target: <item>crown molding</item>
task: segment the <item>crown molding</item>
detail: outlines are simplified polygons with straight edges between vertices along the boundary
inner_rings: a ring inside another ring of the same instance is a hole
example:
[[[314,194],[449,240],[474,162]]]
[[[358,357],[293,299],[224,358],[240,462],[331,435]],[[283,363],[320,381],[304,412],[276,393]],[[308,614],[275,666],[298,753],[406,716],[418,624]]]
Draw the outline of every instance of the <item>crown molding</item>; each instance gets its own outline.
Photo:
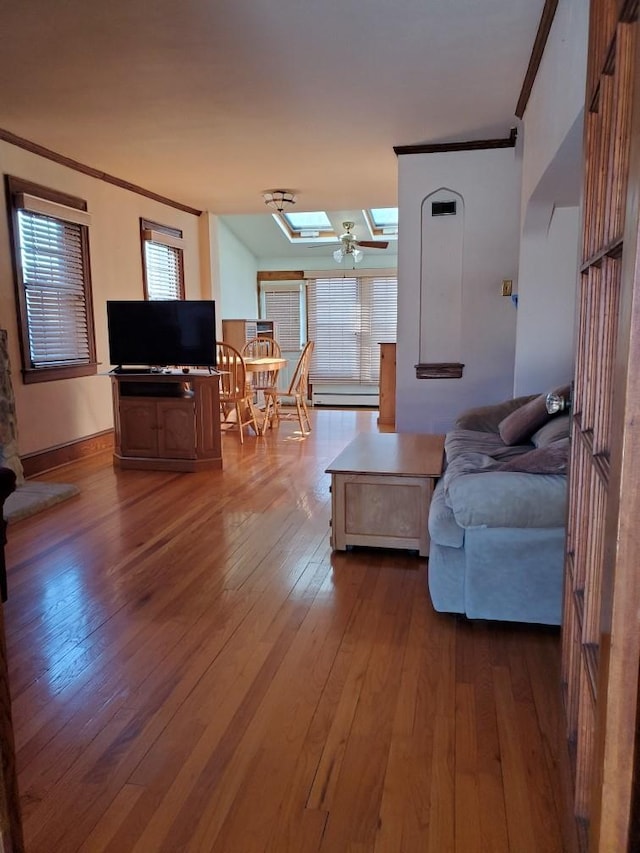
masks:
[[[558,0],[546,0],[542,13],[541,18],[527,69],[515,111],[516,118],[522,119],[536,78],[557,8]]]
[[[473,140],[458,142],[453,142],[426,144],[419,144],[400,146],[394,146],[394,151],[397,156],[414,154],[435,153],[465,151],[504,148],[515,147],[517,134],[516,128],[512,128],[508,137],[504,138]]]
[[[168,198],[124,180],[81,163],[17,135],[7,130],[0,128],[0,140],[25,150],[91,177],[108,183],[195,216],[200,216],[202,211]]]

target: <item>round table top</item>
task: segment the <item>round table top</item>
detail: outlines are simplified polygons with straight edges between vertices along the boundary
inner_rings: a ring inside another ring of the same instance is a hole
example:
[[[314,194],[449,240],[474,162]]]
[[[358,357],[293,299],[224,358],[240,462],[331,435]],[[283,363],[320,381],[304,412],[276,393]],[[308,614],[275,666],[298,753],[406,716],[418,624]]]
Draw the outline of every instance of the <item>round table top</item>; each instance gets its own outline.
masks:
[[[264,372],[283,368],[287,363],[287,359],[280,357],[273,356],[269,357],[247,357],[244,359],[247,370],[251,372]]]

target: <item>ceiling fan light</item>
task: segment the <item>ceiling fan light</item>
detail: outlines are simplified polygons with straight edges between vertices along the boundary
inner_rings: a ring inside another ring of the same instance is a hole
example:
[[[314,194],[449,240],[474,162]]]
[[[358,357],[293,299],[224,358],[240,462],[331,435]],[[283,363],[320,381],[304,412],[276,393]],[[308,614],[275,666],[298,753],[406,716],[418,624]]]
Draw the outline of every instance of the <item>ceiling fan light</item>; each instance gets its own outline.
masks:
[[[334,260],[338,263],[341,263],[344,257],[345,256],[343,251],[342,248],[338,248],[333,252],[333,256]]]
[[[354,262],[357,263],[361,261],[363,256],[363,252],[360,249],[354,248],[352,253]]]

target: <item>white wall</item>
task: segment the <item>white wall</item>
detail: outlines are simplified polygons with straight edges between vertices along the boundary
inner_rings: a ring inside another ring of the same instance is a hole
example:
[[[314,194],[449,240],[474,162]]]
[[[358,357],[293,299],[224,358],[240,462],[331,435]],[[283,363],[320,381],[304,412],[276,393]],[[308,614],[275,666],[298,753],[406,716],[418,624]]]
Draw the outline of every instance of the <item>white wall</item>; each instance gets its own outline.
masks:
[[[198,217],[83,174],[6,143],[0,142],[0,169],[2,173],[33,181],[48,188],[72,194],[87,201],[92,220],[89,236],[97,355],[101,372],[109,370],[106,311],[106,301],[110,299],[143,298],[143,285],[139,218],[142,217],[183,230],[185,242],[184,259],[187,298],[207,298],[208,292],[207,275],[201,271],[198,245]],[[101,432],[113,426],[110,378],[104,375],[75,378],[24,385],[21,378],[21,363],[6,203],[0,213],[0,322],[7,331],[18,426],[18,445],[21,456]]]
[[[507,398],[512,394],[516,327],[516,312],[510,298],[500,296],[502,278],[516,281],[519,241],[520,163],[513,148],[399,156],[399,186],[398,321],[396,422],[398,431],[441,432],[450,428],[456,415],[466,408]],[[420,288],[423,253],[429,252],[422,239],[421,208],[425,198],[442,187],[458,193],[464,201],[464,223],[460,330],[460,361],[465,364],[463,378],[417,380],[415,368],[419,355],[420,312],[450,311],[450,305],[438,296],[436,282],[421,297]]]
[[[524,116],[524,152],[522,189],[523,211],[581,112],[584,105],[589,5],[588,0],[560,0],[545,49]]]
[[[217,313],[220,319],[251,319],[258,318],[257,259],[217,216],[217,254],[219,279],[220,309]]]
[[[222,300],[220,280],[220,270],[218,240],[218,217],[204,210],[199,219],[199,256],[201,272],[202,288],[201,296],[205,299],[214,299],[216,306],[216,339],[221,339],[221,322]]]
[[[545,390],[572,378],[574,363],[575,298],[577,282],[582,165],[583,109],[585,86],[588,25],[588,4],[579,0],[563,0],[559,4],[544,54],[524,117],[522,132],[523,140],[522,228],[519,270],[519,298],[514,387],[515,395]]]
[[[580,219],[579,207],[555,209],[548,231],[538,236],[532,236],[523,243],[521,258],[514,396],[543,392],[568,382],[572,376],[574,345],[574,299],[577,262],[577,247]]]

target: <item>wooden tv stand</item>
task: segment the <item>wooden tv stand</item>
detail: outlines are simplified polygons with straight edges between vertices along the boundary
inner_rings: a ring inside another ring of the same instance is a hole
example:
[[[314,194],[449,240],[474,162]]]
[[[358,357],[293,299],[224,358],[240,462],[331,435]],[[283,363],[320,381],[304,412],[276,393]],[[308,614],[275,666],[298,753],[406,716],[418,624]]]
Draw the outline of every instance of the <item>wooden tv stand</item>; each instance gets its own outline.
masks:
[[[114,415],[115,437],[114,464],[121,468],[192,472],[201,470],[222,468],[219,391],[219,377],[205,370],[193,369],[188,372],[111,371]]]

